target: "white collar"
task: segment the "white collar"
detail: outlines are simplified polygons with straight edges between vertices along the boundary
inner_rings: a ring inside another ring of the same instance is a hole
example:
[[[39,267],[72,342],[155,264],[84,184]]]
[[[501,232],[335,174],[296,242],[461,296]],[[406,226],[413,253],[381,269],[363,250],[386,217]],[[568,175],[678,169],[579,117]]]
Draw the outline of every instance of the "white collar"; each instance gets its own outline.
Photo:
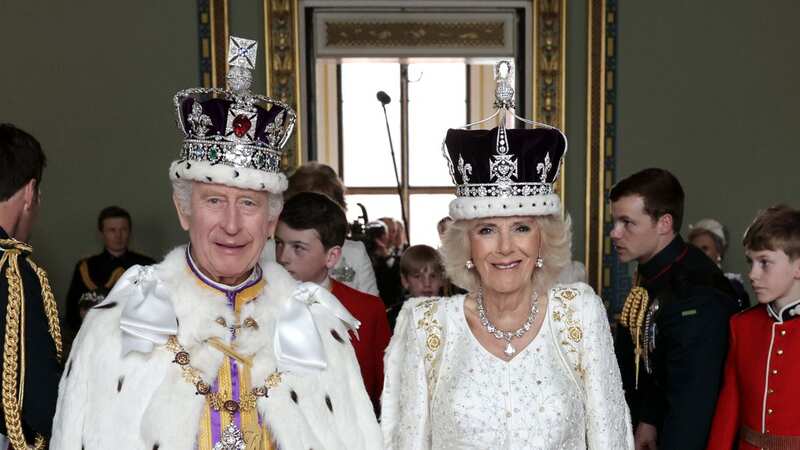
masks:
[[[774,306],[774,302],[768,303],[767,308],[768,314],[775,320],[779,322],[783,322],[788,319],[800,316],[800,298],[784,306],[780,311],[776,313]]]

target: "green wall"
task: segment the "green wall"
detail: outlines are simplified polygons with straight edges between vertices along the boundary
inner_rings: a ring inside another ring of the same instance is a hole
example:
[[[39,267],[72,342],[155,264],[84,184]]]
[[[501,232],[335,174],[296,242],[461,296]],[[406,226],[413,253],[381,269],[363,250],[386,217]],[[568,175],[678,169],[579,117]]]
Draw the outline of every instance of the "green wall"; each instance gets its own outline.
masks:
[[[618,174],[624,176],[646,167],[664,167],[680,178],[687,195],[684,226],[704,217],[714,217],[729,227],[732,240],[725,269],[747,273],[740,239],[757,210],[782,201],[800,208],[798,199],[800,155],[797,148],[800,92],[800,26],[800,2],[784,0],[766,2],[710,0],[700,2],[684,0],[667,2],[621,1],[619,7],[618,68]]]
[[[568,150],[565,160],[565,166],[562,172],[565,176],[565,209],[572,219],[573,235],[573,259],[584,262],[586,177],[586,122],[587,106],[586,102],[587,82],[587,12],[584,1],[580,3],[572,1],[567,6],[566,77],[566,92],[565,96],[566,112],[565,132],[568,138]]]
[[[123,2],[88,0],[78,2],[0,1],[0,54],[3,58],[0,73],[0,121],[14,123],[38,137],[49,159],[42,186],[43,204],[32,240],[35,258],[48,269],[58,300],[63,301],[76,260],[102,250],[96,230],[96,217],[101,208],[116,203],[132,212],[134,227],[132,248],[158,258],[184,238],[171,203],[171,190],[167,173],[169,162],[178,155],[180,141],[172,105],[172,95],[178,90],[199,84],[197,12],[194,0]]]

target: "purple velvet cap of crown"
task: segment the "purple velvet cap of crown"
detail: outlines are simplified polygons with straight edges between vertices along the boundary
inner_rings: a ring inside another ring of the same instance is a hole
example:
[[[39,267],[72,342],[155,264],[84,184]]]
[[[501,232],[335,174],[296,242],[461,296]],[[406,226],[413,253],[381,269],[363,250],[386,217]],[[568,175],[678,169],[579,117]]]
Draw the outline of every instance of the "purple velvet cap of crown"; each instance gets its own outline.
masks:
[[[509,129],[498,127],[488,130],[449,129],[445,139],[445,146],[457,197],[450,205],[450,215],[455,219],[468,219],[482,217],[524,215],[546,215],[560,212],[560,198],[555,192],[555,186],[559,173],[562,160],[567,148],[567,139],[557,128],[545,127],[530,129]]]
[[[232,130],[226,130],[229,111],[234,103],[231,99],[212,98],[207,100],[198,102],[202,108],[202,112],[210,118],[211,124],[205,136],[217,135],[222,136],[233,134],[240,138],[244,137],[254,126],[252,133],[253,139],[248,145],[262,145],[267,146],[269,142],[266,131],[268,125],[274,122],[277,116],[286,109],[277,104],[271,104],[271,108],[267,109],[257,104],[253,105],[256,111],[256,120],[252,120],[245,115],[237,115],[241,120],[237,123],[235,118]],[[198,100],[189,96],[182,100],[180,117],[183,129],[187,131],[187,135],[193,129],[188,117],[192,114],[193,105]]]

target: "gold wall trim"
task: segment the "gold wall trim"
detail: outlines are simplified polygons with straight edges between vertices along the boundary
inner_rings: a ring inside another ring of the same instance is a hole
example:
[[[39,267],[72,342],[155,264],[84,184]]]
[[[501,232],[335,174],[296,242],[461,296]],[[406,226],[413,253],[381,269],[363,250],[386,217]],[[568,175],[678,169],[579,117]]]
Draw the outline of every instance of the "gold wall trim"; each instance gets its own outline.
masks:
[[[313,41],[316,57],[361,57],[370,56],[385,57],[389,56],[400,57],[431,56],[454,57],[503,57],[514,55],[515,12],[507,9],[495,12],[481,11],[472,11],[462,8],[447,8],[424,11],[424,7],[398,12],[394,7],[382,13],[374,10],[320,10],[313,13]]]
[[[534,71],[533,90],[532,97],[535,120],[560,128],[566,133],[565,99],[566,67],[566,0],[533,0],[531,13],[533,18],[532,31],[532,54]],[[565,207],[566,172],[564,163],[562,164],[557,187],[562,203]]]
[[[229,25],[228,0],[209,0],[210,25],[211,39],[210,37],[211,54],[211,87],[218,88],[224,88],[226,84],[225,79],[227,68],[227,49],[229,33]]]
[[[284,152],[282,164],[285,169],[290,170],[303,163],[303,120],[302,103],[300,99],[300,50],[298,45],[299,31],[298,12],[299,0],[264,0],[263,5],[265,29],[265,50],[267,95],[285,102],[295,109],[298,118],[293,136],[287,144]]]
[[[448,22],[388,21],[378,22],[346,21],[341,22],[332,20],[325,23],[325,42],[327,47],[445,47],[453,49],[483,47],[504,47],[506,33],[504,21]]]
[[[604,230],[606,181],[605,153],[606,89],[606,0],[587,0],[588,13],[587,82],[587,135],[586,168],[586,194],[585,217],[586,221],[585,238],[585,263],[589,282],[597,293],[601,293],[604,286],[608,284],[604,276],[603,260],[605,235]]]

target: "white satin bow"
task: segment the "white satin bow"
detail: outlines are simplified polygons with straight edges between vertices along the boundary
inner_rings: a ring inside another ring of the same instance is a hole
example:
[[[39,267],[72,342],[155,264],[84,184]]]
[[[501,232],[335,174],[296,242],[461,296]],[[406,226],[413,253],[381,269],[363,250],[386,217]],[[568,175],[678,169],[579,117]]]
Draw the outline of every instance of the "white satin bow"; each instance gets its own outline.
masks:
[[[117,283],[107,299],[114,299],[117,295],[130,297],[125,304],[120,320],[120,327],[122,331],[122,356],[132,351],[147,353],[151,352],[156,345],[165,345],[170,335],[177,335],[177,317],[171,302],[169,292],[162,282],[154,275],[152,266],[133,266]]]
[[[290,299],[281,310],[275,328],[274,344],[278,370],[307,373],[323,370],[328,366],[320,334],[315,324],[310,308],[314,303],[325,307],[351,330],[357,334],[357,330],[360,324],[334,296],[322,287],[313,283],[300,283],[293,292]]]

